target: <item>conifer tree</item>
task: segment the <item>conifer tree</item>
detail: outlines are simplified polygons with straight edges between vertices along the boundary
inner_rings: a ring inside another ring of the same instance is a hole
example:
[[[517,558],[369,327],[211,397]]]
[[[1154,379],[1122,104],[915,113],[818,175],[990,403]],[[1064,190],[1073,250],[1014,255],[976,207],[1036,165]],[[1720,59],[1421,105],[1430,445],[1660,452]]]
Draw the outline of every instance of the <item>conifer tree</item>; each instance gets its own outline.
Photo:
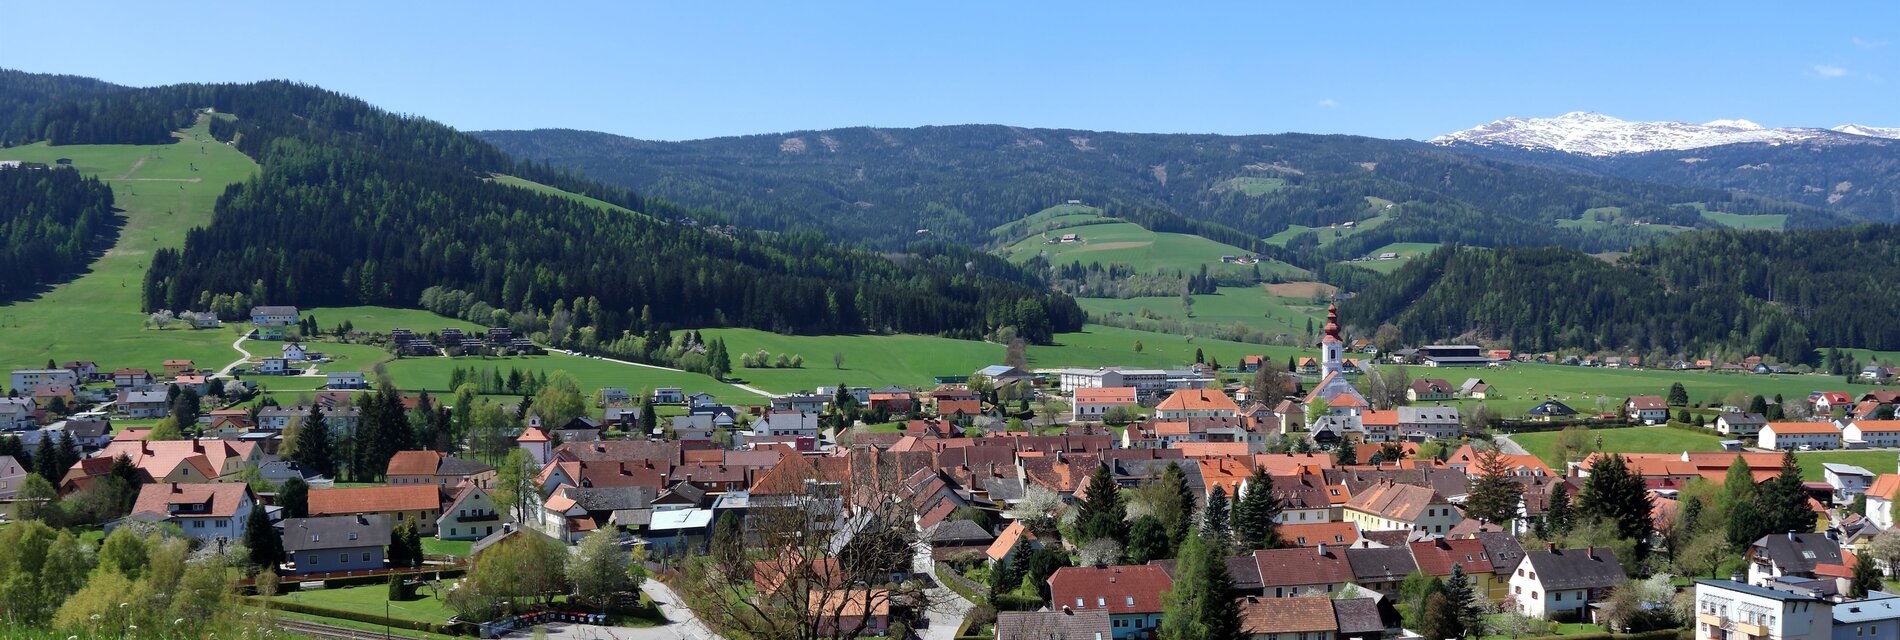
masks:
[[[1509,463],[1494,447],[1479,453],[1475,462],[1479,474],[1469,481],[1468,496],[1465,504],[1466,516],[1492,524],[1504,524],[1512,522],[1518,513],[1522,495],[1522,485],[1513,480]]]
[[[1275,496],[1272,477],[1263,466],[1257,465],[1247,482],[1243,496],[1234,504],[1232,522],[1237,543],[1246,549],[1271,549],[1280,546],[1281,542],[1276,522],[1282,510],[1280,500]]]
[[[1162,640],[1239,640],[1247,637],[1242,630],[1238,605],[1232,594],[1233,582],[1220,549],[1224,545],[1204,539],[1199,535],[1191,535],[1187,544],[1182,546],[1172,589],[1163,594],[1164,613],[1158,632]]]
[[[1210,542],[1218,540],[1224,544],[1230,535],[1230,523],[1229,502],[1224,488],[1217,486],[1210,491],[1204,511],[1201,523],[1201,537]]]
[[[1730,547],[1737,550],[1744,549],[1772,529],[1764,515],[1758,512],[1759,489],[1745,460],[1739,454],[1727,469],[1721,492],[1717,496],[1716,509],[1726,516],[1728,524],[1726,533]]]
[[[1635,561],[1639,563],[1646,557],[1648,550],[1648,533],[1652,525],[1652,506],[1647,488],[1642,478],[1631,473],[1622,455],[1611,453],[1598,458],[1579,496],[1582,512],[1592,518],[1602,518],[1612,521],[1623,538],[1636,541]]]
[[[253,508],[245,524],[244,542],[250,553],[250,559],[252,563],[267,570],[272,570],[285,559],[285,551],[280,533],[273,527],[265,510],[261,508]]]
[[[331,446],[331,436],[325,415],[321,407],[313,405],[309,414],[299,426],[292,458],[300,467],[328,477],[335,473],[334,453]]]
[[[1119,488],[1106,465],[1102,464],[1092,473],[1086,486],[1087,496],[1079,507],[1077,522],[1080,526],[1082,542],[1105,538],[1124,544],[1127,540],[1127,529],[1124,520],[1126,512],[1119,495]]]
[[[1568,482],[1558,478],[1552,491],[1552,495],[1544,517],[1545,528],[1552,537],[1560,536],[1568,534],[1573,524],[1572,508]]]
[[[1803,533],[1812,533],[1816,525],[1816,517],[1809,507],[1809,499],[1802,487],[1801,472],[1798,462],[1791,451],[1786,451],[1783,457],[1780,471],[1777,476],[1763,483],[1758,494],[1758,507],[1763,521],[1768,528],[1764,535],[1776,535],[1788,532]]]

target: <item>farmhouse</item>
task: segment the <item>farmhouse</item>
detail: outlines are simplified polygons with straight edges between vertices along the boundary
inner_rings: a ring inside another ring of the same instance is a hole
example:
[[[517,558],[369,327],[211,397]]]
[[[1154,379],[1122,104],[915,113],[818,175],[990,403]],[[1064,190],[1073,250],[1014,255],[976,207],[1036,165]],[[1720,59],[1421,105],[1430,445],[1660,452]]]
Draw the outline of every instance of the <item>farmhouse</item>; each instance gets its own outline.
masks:
[[[1650,395],[1626,397],[1623,407],[1629,417],[1645,424],[1659,424],[1667,421],[1669,409],[1663,398],[1659,396]]]

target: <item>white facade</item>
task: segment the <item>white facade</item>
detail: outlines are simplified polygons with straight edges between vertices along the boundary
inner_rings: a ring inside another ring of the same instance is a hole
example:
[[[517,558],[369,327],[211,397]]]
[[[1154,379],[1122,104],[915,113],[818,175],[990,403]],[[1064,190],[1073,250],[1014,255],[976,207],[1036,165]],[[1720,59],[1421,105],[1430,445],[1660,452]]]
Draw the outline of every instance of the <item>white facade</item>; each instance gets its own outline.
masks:
[[[1843,431],[1842,435],[1844,440],[1849,443],[1856,443],[1861,446],[1878,448],[1893,447],[1900,447],[1900,429],[1895,428],[1892,421],[1879,421],[1880,425],[1869,424],[1865,426],[1859,422],[1849,424]]]
[[[1805,426],[1809,424],[1823,425],[1827,423],[1770,423],[1760,431],[1758,439],[1760,448],[1785,450],[1798,449],[1804,446],[1817,450],[1841,448],[1842,435],[1840,431],[1829,427],[1825,431]],[[1784,434],[1778,431],[1792,431]],[[1791,428],[1792,424],[1801,426]]]
[[[810,412],[788,411],[773,411],[753,424],[753,435],[766,436],[816,437],[818,432],[818,414]]]
[[[367,388],[367,383],[365,377],[361,372],[331,372],[326,374],[327,380],[327,387],[331,389],[350,389]]]
[[[1866,501],[1865,507],[1867,520],[1883,531],[1893,527],[1892,512],[1892,501],[1887,498],[1877,496],[1872,493],[1865,493]]]
[[[1832,606],[1827,602],[1816,598],[1728,581],[1702,580],[1696,584],[1696,638],[1773,638],[1777,640],[1824,640],[1832,637]]]
[[[1824,476],[1829,485],[1833,488],[1836,499],[1843,502],[1851,501],[1854,496],[1863,494],[1872,483],[1875,476],[1869,470],[1851,465],[1836,463],[1824,463]]]
[[[22,394],[28,394],[46,388],[58,385],[77,386],[78,382],[77,372],[67,369],[24,369],[12,371],[10,388]]]

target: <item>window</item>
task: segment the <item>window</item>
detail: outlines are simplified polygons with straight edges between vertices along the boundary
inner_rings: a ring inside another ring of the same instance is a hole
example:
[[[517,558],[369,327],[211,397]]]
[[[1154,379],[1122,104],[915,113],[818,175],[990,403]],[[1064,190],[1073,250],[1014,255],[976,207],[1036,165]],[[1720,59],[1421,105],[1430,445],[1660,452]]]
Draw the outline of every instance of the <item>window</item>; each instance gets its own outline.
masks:
[[[1075,606],[1079,609],[1085,607],[1085,600],[1081,597],[1077,597]]]
[[[349,553],[340,553],[339,556],[339,562],[346,565],[349,561]]]
[[[357,540],[359,535],[355,532],[348,533],[348,540]]]
[[[1104,608],[1106,607],[1106,602],[1105,597],[1101,596],[1097,596],[1097,606]]]
[[[1532,599],[1538,599],[1539,597],[1538,592],[1537,592],[1533,590],[1530,595]]]
[[[1127,596],[1125,599],[1126,606],[1133,607],[1135,603],[1133,596]]]
[[[1563,601],[1563,592],[1555,592],[1553,595],[1553,600],[1559,602]]]
[[[193,520],[193,529],[200,529],[204,528],[205,523],[201,520]]]
[[[361,553],[361,558],[363,562],[370,562],[372,558],[371,552],[366,551]]]

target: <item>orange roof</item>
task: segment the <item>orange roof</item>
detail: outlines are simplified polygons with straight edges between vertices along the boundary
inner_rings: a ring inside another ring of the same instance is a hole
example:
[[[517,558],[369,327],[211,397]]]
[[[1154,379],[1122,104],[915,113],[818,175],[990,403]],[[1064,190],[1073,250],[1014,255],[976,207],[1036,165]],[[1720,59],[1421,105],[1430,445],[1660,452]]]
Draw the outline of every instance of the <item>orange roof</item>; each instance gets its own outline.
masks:
[[[1186,421],[1157,421],[1152,423],[1152,429],[1157,436],[1185,436],[1191,434],[1190,423]]]
[[[433,485],[407,485],[403,486],[383,486],[348,488],[311,489],[308,498],[308,511],[312,516],[401,511],[422,511],[439,509],[441,505],[440,490]]]
[[[517,439],[518,442],[546,442],[551,441],[550,436],[540,429],[536,428],[528,428]]]
[[[1387,426],[1398,427],[1399,412],[1395,410],[1380,411],[1368,409],[1360,414],[1361,424],[1369,426]]]
[[[808,611],[818,619],[835,617],[847,622],[851,622],[866,616],[888,616],[890,612],[891,596],[887,591],[854,589],[843,591],[819,591],[815,590],[808,592]]]
[[[1184,456],[1190,458],[1198,458],[1228,456],[1245,456],[1248,452],[1248,444],[1243,442],[1176,442],[1171,447],[1182,451]]]
[[[1269,474],[1275,476],[1299,475],[1304,473],[1303,468],[1317,469],[1321,470],[1335,468],[1332,456],[1321,454],[1289,454],[1256,454],[1250,457],[1250,464],[1256,466],[1265,466]]]
[[[1348,546],[1358,541],[1360,537],[1356,524],[1349,522],[1326,522],[1322,523],[1283,524],[1278,526],[1281,539],[1288,544],[1304,547],[1313,547],[1322,544]]]
[[[1189,389],[1175,392],[1155,407],[1159,411],[1226,411],[1238,413],[1239,409],[1236,403],[1223,392],[1216,389]]]
[[[1900,432],[1900,420],[1860,420],[1853,423],[1861,432]]]
[[[544,509],[554,513],[564,513],[577,505],[576,501],[566,493],[572,486],[564,484],[557,487],[544,502]]]
[[[1778,435],[1801,434],[1815,434],[1824,435],[1841,433],[1832,425],[1825,422],[1770,422],[1763,429],[1772,429],[1774,434]]]
[[[400,451],[393,455],[388,464],[386,475],[391,476],[434,475],[440,463],[442,456],[438,451]]]
[[[1000,561],[1015,547],[1019,540],[1032,541],[1036,540],[1036,535],[1031,531],[1020,521],[1014,521],[995,539],[986,551],[986,555],[991,559]]]
[[[1875,480],[1871,486],[1865,493],[1870,496],[1881,498],[1891,501],[1895,499],[1897,490],[1900,490],[1900,474],[1881,474]]]
[[[1335,396],[1328,404],[1328,408],[1357,408],[1370,407],[1365,401],[1356,396],[1351,394],[1342,393]]]
[[[189,366],[193,364],[193,361],[189,359],[169,359],[162,362],[166,366]]]
[[[1079,402],[1108,403],[1121,403],[1132,404],[1136,402],[1136,389],[1129,387],[1104,387],[1102,388],[1079,388],[1074,391],[1074,401]]]
[[[160,483],[143,485],[137,498],[132,513],[143,513],[171,516],[170,504],[206,504],[204,511],[192,511],[184,514],[193,517],[235,517],[238,506],[249,493],[248,485],[241,483]]]

